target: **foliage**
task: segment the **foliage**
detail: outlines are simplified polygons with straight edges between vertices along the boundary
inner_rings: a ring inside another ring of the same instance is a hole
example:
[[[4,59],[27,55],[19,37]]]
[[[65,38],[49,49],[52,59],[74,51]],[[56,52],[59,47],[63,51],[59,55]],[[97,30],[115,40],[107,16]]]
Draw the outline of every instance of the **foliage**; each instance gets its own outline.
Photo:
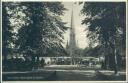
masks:
[[[32,50],[34,52],[38,53],[38,55],[46,54],[46,51],[53,50],[59,47],[61,47],[61,44],[63,39],[63,35],[62,35],[66,29],[66,27],[64,25],[65,23],[61,21],[60,17],[58,16],[63,14],[63,10],[65,10],[65,9],[61,3],[52,3],[46,2],[38,3],[29,2],[25,3],[21,3],[21,5],[26,7],[26,11],[25,9],[24,12],[29,19],[28,20],[29,24],[27,26],[23,26],[18,32],[20,33],[18,34],[19,38],[17,43],[19,43],[20,52],[21,51],[28,50]],[[19,42],[19,41],[23,41],[21,42]]]
[[[83,56],[87,56],[98,57],[102,56],[103,50],[103,48],[99,45],[95,47],[86,47],[83,51]]]
[[[56,55],[60,55],[64,50],[63,45],[62,47],[63,39],[64,39],[63,34],[67,28],[65,25],[67,23],[62,22],[62,20],[59,16],[63,15],[65,10],[66,10],[63,5],[59,2],[3,2],[2,9],[3,9],[2,14],[2,40],[3,44],[2,45],[3,55],[9,55],[9,54],[15,56],[15,54],[23,55],[25,57],[30,55],[32,60],[30,64],[34,64],[35,60],[35,57],[38,57],[39,60],[39,56],[45,56],[52,55],[50,56]],[[13,50],[11,54],[9,50]],[[5,62],[7,62],[6,60]]]
[[[117,56],[118,58],[121,53],[119,53],[121,49],[127,50],[125,48],[126,44],[125,40],[126,40],[126,8],[126,3],[122,2],[98,2],[100,3],[94,2],[85,2],[82,10],[81,13],[87,17],[82,21],[82,24],[84,24],[88,25],[88,34],[87,36],[90,40],[92,44],[92,45],[96,45],[94,44],[97,43],[102,47],[104,47],[104,54],[106,58],[109,57],[110,59],[109,55],[113,55],[114,56],[113,59],[115,65],[113,66],[115,70],[115,73],[117,73]]]
[[[116,2],[118,3],[108,2],[109,3],[103,2],[98,2],[100,3],[94,2],[87,2],[89,3],[84,3],[84,6],[82,10],[82,13],[88,17],[83,20],[82,24],[87,24],[89,28],[88,27],[89,31],[89,32],[87,36],[88,37],[93,40],[94,40],[103,44],[106,43],[103,41],[110,42],[111,42],[111,38],[112,36],[116,36],[116,34],[120,34],[122,36],[119,36],[124,38],[124,41],[122,42],[125,42],[125,15],[126,17],[125,12],[125,3],[120,3]]]
[[[5,60],[8,53],[9,51],[11,54],[12,49],[11,51],[12,46],[11,43],[12,45],[14,41],[14,37],[12,37],[16,34],[13,33],[13,29],[11,25],[11,23],[9,19],[10,17],[11,19],[10,15],[11,16],[8,12],[9,6],[11,6],[11,4],[3,3],[2,6],[2,50],[3,50],[2,54],[5,58]]]

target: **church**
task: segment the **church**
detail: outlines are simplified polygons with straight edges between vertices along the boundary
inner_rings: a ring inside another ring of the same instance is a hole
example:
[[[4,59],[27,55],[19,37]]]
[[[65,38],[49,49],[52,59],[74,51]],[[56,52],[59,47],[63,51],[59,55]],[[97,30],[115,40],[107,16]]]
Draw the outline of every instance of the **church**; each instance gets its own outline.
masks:
[[[69,37],[70,35],[69,42],[67,40],[67,44],[66,47],[67,53],[69,56],[70,58],[71,56],[71,64],[76,64],[75,61],[75,57],[79,56],[77,54],[78,45],[77,47],[77,43],[79,42],[76,42],[76,38],[75,31],[74,20],[73,11],[72,9],[71,18],[71,25],[69,29],[70,29],[70,33]]]

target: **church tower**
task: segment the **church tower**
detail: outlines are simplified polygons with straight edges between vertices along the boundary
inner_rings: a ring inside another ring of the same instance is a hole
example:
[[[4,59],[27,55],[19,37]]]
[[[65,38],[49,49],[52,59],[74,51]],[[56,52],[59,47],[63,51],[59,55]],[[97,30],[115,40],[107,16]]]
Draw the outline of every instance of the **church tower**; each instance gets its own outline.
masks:
[[[71,59],[71,63],[72,65],[76,63],[75,62],[74,59],[76,55],[75,52],[77,47],[76,44],[75,32],[74,21],[73,17],[74,19],[73,15],[73,11],[72,9],[71,18],[71,22],[70,33],[69,46],[69,54],[72,60]]]

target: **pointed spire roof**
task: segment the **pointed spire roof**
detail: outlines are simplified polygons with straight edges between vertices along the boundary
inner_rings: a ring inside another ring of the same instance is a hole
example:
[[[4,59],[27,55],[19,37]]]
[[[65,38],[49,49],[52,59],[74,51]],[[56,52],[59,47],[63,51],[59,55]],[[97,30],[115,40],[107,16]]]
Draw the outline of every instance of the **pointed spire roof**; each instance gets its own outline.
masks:
[[[74,21],[73,17],[74,19],[73,14],[73,8],[72,6],[71,17],[71,21],[70,34],[69,46],[71,49],[72,50],[76,48],[76,41],[75,32]]]
[[[74,19],[73,12],[73,8],[72,6],[71,18],[71,28],[74,28]]]

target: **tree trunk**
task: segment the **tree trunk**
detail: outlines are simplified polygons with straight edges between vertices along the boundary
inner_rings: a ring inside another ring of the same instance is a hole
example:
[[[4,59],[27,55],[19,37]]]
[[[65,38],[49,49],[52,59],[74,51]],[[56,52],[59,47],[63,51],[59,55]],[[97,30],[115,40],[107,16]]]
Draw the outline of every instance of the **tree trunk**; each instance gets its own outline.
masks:
[[[116,36],[114,36],[115,38],[113,38],[114,40],[113,41],[114,43],[113,44],[110,42],[109,42],[112,49],[112,54],[114,57],[113,56],[114,64],[114,68],[113,66],[114,72],[116,75],[118,72],[117,59],[117,51],[116,44]]]
[[[39,63],[40,65],[39,60],[39,56],[37,56],[37,61],[36,59],[37,66],[37,70],[39,67]]]
[[[108,57],[109,59],[108,52],[109,52],[108,47],[108,43],[106,41],[104,51],[105,58],[104,65],[104,69],[108,69],[108,65],[109,67],[108,62]]]
[[[33,70],[35,67],[35,57],[36,56],[32,55],[32,59],[31,66]]]
[[[103,64],[103,69],[107,69],[107,56],[105,54],[104,66]]]
[[[109,55],[105,55],[105,60],[104,65],[104,69],[109,69]]]
[[[114,39],[114,46],[115,44],[114,48],[113,52],[114,50],[114,73],[117,74],[118,73],[117,60],[117,51],[115,41]]]
[[[117,60],[117,52],[116,54],[117,51],[115,47],[114,54],[114,59],[115,63],[114,67],[115,65],[114,70],[115,72],[113,73],[117,74],[118,73]]]
[[[7,68],[7,64],[8,66],[7,61],[7,52],[6,54],[7,51],[4,52],[6,53],[3,53],[4,58],[3,61],[3,65],[2,63],[3,67],[3,70],[6,70]]]

